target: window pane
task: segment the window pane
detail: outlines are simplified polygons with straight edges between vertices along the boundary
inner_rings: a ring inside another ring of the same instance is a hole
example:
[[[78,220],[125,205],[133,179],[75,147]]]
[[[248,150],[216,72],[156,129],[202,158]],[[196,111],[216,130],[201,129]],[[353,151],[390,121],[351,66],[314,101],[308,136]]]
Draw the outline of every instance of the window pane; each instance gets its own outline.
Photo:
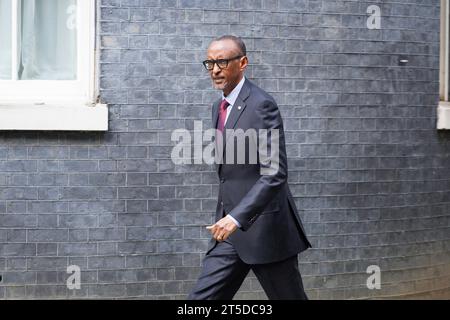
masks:
[[[22,80],[76,80],[77,76],[77,42],[76,19],[76,0],[20,0],[20,6],[21,28],[19,46],[19,55],[18,78]]]
[[[11,69],[12,65],[11,58],[11,5],[12,0],[0,0],[0,79],[11,79]]]

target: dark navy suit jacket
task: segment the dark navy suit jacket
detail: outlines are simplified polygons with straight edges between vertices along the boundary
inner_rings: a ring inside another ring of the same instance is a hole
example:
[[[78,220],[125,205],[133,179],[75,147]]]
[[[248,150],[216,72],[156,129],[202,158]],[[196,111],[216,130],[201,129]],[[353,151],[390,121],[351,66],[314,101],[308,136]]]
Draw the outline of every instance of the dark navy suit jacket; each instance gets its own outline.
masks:
[[[242,164],[236,163],[238,153],[242,154],[243,150],[237,150],[237,140],[232,144],[233,136],[227,137],[224,132],[223,164],[216,164],[220,182],[216,212],[216,221],[220,220],[225,214],[231,214],[242,226],[228,237],[240,257],[246,264],[259,264],[280,261],[297,254],[311,246],[306,236],[293,198],[287,182],[288,173],[283,124],[279,110],[274,98],[253,83],[246,79],[237,99],[229,115],[224,129],[241,129],[245,132],[249,129],[255,129],[258,134],[253,142],[260,145],[259,129],[278,129],[279,135],[278,169],[269,174],[262,174],[261,169],[275,163],[276,159],[270,157],[272,149],[270,135],[267,141],[269,161],[263,161],[259,153],[256,162],[249,163],[252,139],[256,136],[249,138],[244,150],[246,163]],[[213,128],[217,127],[220,99],[213,104],[212,115]],[[227,155],[232,149],[234,153],[233,161],[227,161]],[[218,243],[212,238],[208,252]]]

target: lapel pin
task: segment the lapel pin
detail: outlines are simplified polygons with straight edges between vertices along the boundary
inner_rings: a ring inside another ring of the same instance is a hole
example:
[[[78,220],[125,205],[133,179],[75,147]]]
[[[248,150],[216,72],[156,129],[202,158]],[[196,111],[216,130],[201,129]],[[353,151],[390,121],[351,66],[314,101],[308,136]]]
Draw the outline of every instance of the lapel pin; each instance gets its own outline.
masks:
[[[238,110],[241,110],[241,106],[238,106]]]

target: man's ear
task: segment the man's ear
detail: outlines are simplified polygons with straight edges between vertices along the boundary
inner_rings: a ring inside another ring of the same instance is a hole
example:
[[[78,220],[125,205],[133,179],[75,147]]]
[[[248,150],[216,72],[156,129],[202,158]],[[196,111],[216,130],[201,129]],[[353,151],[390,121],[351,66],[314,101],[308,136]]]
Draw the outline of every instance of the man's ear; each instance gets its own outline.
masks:
[[[247,56],[245,56],[241,59],[240,64],[240,69],[243,70],[248,66],[248,60]]]

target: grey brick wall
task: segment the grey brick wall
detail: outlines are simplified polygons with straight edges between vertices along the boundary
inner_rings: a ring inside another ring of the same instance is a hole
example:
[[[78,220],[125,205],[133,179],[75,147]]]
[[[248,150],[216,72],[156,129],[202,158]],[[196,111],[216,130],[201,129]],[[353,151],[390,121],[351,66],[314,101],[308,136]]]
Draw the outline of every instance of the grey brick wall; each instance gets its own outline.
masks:
[[[218,182],[213,168],[207,165],[174,165],[170,158],[172,129],[193,127],[193,121],[203,119],[205,128],[209,125],[211,101],[218,97],[200,63],[212,37],[230,33],[243,36],[249,50],[250,65],[247,75],[276,98],[284,118],[289,160],[289,182],[314,248],[300,255],[300,266],[307,292],[312,299],[405,297],[449,297],[450,291],[450,133],[435,130],[438,95],[439,39],[439,0],[381,1],[254,0],[102,0],[99,14],[101,43],[100,78],[102,100],[110,106],[110,130],[106,133],[66,132],[0,132],[0,298],[128,298],[183,299],[196,279],[208,240],[204,226],[212,221]],[[266,298],[254,276],[249,275],[236,298]],[[81,290],[66,289],[66,267],[74,264],[81,268]],[[367,7],[373,4],[381,6],[381,30],[366,29]],[[381,269],[381,290],[368,290],[366,267],[377,264]],[[410,60],[405,67],[397,63],[403,55]]]

